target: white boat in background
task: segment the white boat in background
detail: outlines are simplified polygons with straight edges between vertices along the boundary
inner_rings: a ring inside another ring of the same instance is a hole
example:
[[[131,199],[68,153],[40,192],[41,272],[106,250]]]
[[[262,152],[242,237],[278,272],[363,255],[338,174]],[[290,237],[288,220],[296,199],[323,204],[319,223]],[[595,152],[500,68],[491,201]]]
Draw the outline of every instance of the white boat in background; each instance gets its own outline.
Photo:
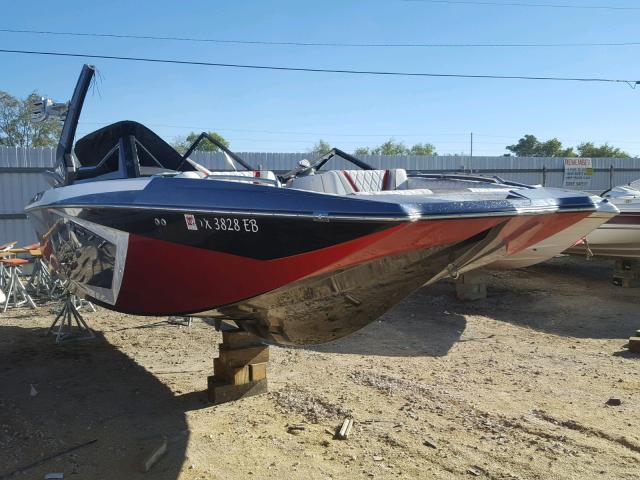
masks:
[[[618,258],[640,258],[640,181],[636,181],[627,186],[619,186],[603,193],[603,197],[608,199],[620,210],[620,214],[608,221],[586,236],[585,240],[569,248],[566,253]]]

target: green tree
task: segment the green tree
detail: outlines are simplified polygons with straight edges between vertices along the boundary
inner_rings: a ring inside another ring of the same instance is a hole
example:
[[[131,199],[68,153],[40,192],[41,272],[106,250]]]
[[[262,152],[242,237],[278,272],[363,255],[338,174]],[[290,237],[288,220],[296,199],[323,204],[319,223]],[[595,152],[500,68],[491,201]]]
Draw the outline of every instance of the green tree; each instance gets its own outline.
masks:
[[[182,153],[186,152],[193,142],[197,139],[200,134],[192,131],[186,138],[178,138],[174,141],[173,145],[176,150]],[[220,148],[205,138],[200,142],[196,148],[196,151],[202,151],[215,152],[220,150]],[[229,147],[230,142],[216,132],[210,131],[208,134],[226,147]]]
[[[354,155],[359,155],[363,156],[366,155],[370,155],[370,149],[367,147],[360,147],[356,149],[355,148]]]
[[[603,158],[630,158],[630,155],[626,152],[622,151],[621,149],[605,143],[600,146],[596,146],[593,142],[583,142],[576,147],[580,157]]]
[[[408,151],[407,147],[401,142],[397,142],[392,138],[385,142],[379,146],[373,149],[371,152],[372,155],[407,155]]]
[[[0,91],[0,145],[23,147],[51,147],[56,145],[59,139],[62,126],[59,120],[51,118],[41,122],[33,122],[31,118],[32,102],[42,96],[35,91],[23,100],[18,99],[5,92]]]
[[[320,139],[313,147],[308,153],[311,158],[314,159],[319,157],[329,152],[332,148],[330,144],[324,140]]]
[[[567,148],[563,148],[562,144],[557,138],[553,138],[544,142],[539,141],[534,135],[530,135],[528,134],[521,138],[517,144],[507,146],[506,149],[520,157],[533,156],[558,157],[571,157],[575,156],[575,153],[571,147]]]
[[[386,142],[372,149],[368,147],[359,147],[354,152],[355,155],[410,155],[433,156],[437,155],[436,148],[435,146],[429,143],[420,143],[414,144],[411,148],[407,148],[402,142],[398,142],[391,138]]]
[[[434,156],[438,155],[437,154],[435,146],[429,143],[417,143],[410,148],[409,153],[411,155]]]

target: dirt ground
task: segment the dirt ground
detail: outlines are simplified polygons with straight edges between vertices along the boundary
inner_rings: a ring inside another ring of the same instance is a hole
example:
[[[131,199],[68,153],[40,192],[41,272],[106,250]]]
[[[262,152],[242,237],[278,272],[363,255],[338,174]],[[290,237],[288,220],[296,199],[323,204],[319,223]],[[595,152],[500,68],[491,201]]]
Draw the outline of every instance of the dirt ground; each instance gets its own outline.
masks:
[[[14,310],[0,316],[0,479],[20,468],[87,442],[97,441],[8,478],[42,479],[47,472],[62,472],[70,479],[232,479],[263,478],[348,479],[355,478],[640,479],[640,357],[625,350],[626,339],[640,328],[640,291],[611,285],[611,262],[561,258],[526,270],[490,273],[489,298],[465,304],[456,300],[451,281],[420,290],[364,330],[334,343],[308,348],[271,348],[268,394],[214,407],[207,404],[204,390],[221,335],[200,320],[189,327],[170,325],[161,319],[126,316],[103,310],[85,315],[99,334],[96,340],[59,346],[43,334],[53,317],[48,308]],[[168,451],[149,473],[140,473],[139,459],[162,435],[168,439]],[[332,432],[348,414],[355,419],[352,435],[347,441],[332,440]],[[305,431],[289,433],[286,425],[305,423]],[[620,398],[621,406],[604,405],[610,397]]]

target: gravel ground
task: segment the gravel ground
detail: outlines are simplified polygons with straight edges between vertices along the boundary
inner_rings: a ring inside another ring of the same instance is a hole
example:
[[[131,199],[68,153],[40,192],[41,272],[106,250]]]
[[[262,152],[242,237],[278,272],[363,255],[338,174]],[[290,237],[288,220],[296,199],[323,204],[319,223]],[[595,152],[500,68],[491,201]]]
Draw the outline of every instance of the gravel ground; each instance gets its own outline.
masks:
[[[41,479],[47,472],[64,472],[67,479],[138,479],[355,478],[640,479],[640,432],[637,421],[640,408],[640,357],[625,350],[626,339],[640,327],[640,291],[611,286],[612,263],[563,257],[528,270],[489,273],[489,298],[465,304],[455,300],[453,284],[446,282],[418,291],[373,324],[346,339],[310,348],[271,348],[270,393],[215,407],[208,405],[204,391],[221,336],[210,326],[198,320],[190,327],[170,325],[160,319],[126,316],[101,309],[85,316],[100,335],[95,340],[59,346],[43,335],[52,318],[49,308],[12,310],[0,318],[0,477],[45,458],[45,462],[11,478]],[[164,436],[168,451],[148,474],[140,472],[140,458]],[[352,434],[347,441],[334,440],[331,435],[347,415],[355,419]],[[94,440],[91,444],[46,461],[47,457]],[[619,407],[604,404],[611,397],[621,399]],[[287,429],[292,424],[304,424],[304,430]]]

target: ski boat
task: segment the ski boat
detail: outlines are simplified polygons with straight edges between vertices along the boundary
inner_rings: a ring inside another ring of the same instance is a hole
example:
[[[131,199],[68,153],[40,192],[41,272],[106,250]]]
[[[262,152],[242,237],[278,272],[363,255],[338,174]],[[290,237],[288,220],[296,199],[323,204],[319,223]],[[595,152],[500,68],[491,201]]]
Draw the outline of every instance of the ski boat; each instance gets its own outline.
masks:
[[[224,146],[217,144],[245,172],[212,172],[188,158],[195,144],[182,156],[145,126],[128,120],[107,126],[73,143],[78,119],[94,70],[85,65],[66,113],[54,171],[49,174],[54,187],[36,195],[25,209],[41,241],[45,258],[75,293],[116,311],[139,315],[189,315],[225,319],[269,341],[284,344],[320,343],[343,337],[368,324],[422,285],[485,264],[497,251],[518,251],[591,215],[597,208],[591,197],[572,192],[550,192],[545,189],[518,189],[448,194],[410,186],[404,170],[318,173],[304,163],[283,176],[256,170]]]
[[[620,210],[620,214],[616,217],[609,220],[587,235],[585,239],[577,243],[567,250],[566,253],[594,256],[636,259],[640,258],[640,181],[636,181],[628,186],[618,186],[604,192],[602,196],[607,199]]]

